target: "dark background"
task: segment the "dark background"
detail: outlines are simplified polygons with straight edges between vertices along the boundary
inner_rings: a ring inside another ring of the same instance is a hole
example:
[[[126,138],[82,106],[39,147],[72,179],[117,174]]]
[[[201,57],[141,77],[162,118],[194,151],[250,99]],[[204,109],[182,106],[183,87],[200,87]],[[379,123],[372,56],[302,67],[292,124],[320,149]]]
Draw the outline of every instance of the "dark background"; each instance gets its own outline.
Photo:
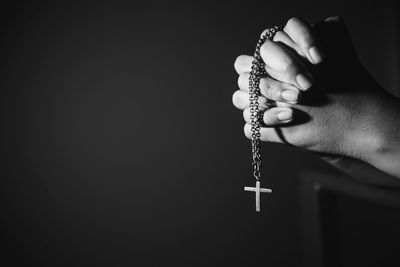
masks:
[[[285,23],[291,16],[301,16],[313,22],[340,13],[348,25],[361,60],[383,86],[394,93],[398,93],[398,59],[397,10],[394,1],[344,1],[243,1],[235,3],[199,2],[174,3],[145,1],[73,3],[65,2],[18,3],[3,7],[1,13],[1,60],[2,154],[0,189],[2,262],[13,261],[6,265],[75,266],[275,266],[301,266],[302,261],[297,189],[297,174],[304,169],[320,169],[331,171],[329,167],[309,154],[280,145],[264,144],[264,185],[273,188],[274,194],[262,195],[262,214],[254,212],[254,194],[243,191],[243,186],[253,185],[250,164],[250,143],[244,136],[242,114],[231,105],[231,95],[236,88],[236,76],[232,64],[238,55],[251,53],[261,31],[268,26]]]

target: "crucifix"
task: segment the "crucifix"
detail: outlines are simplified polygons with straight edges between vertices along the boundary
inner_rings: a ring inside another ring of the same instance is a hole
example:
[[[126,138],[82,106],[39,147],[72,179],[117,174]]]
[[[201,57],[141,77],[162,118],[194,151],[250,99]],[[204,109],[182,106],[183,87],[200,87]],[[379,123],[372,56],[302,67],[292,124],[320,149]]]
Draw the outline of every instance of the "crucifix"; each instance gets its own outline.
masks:
[[[244,187],[245,192],[246,191],[250,191],[255,192],[256,208],[256,212],[260,212],[260,193],[272,193],[272,191],[271,189],[263,188],[260,187],[260,181],[256,181],[256,187]]]

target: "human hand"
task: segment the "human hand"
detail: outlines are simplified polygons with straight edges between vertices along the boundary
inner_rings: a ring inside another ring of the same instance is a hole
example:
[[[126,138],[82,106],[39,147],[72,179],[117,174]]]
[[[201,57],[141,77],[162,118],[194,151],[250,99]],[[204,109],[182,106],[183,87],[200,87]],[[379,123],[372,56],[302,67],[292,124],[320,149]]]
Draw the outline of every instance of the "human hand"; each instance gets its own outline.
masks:
[[[265,127],[261,127],[261,141],[283,142],[313,151],[352,157],[376,164],[376,154],[381,148],[385,138],[379,130],[384,127],[385,122],[381,120],[392,111],[386,107],[392,106],[393,98],[382,90],[359,62],[343,23],[336,18],[329,19],[312,27],[306,23],[296,18],[288,21],[283,32],[278,32],[273,41],[267,41],[261,48],[261,55],[266,65],[266,70],[272,78],[261,79],[260,90],[263,97],[260,97],[260,107],[266,107],[265,102],[269,99],[278,101],[277,108],[272,108],[264,113]],[[234,93],[233,100],[234,105],[244,111],[244,117],[247,123],[245,127],[245,135],[250,138],[250,117],[248,107],[248,75],[251,65],[251,57],[245,56],[240,56],[235,63],[235,68],[240,75],[239,80],[239,86],[241,90]],[[285,99],[284,90],[292,90],[291,96],[298,96]],[[296,103],[302,90],[303,97],[301,103]]]
[[[311,27],[306,23],[296,18],[292,18],[287,24],[282,31],[278,31],[274,37],[274,42],[268,42],[263,47],[262,52],[264,52],[262,56],[269,59],[266,69],[271,78],[265,77],[260,79],[260,90],[263,95],[259,98],[260,108],[264,110],[264,124],[271,126],[286,123],[292,121],[292,109],[288,107],[285,103],[294,104],[299,100],[300,90],[306,90],[312,85],[312,78],[302,62],[292,52],[306,58],[312,63],[317,64],[321,62],[322,58],[320,50],[316,45],[315,39],[312,35]],[[241,90],[236,91],[233,95],[233,104],[240,109],[244,109],[245,118],[249,114],[248,101],[249,79],[251,67],[252,57],[247,55],[242,55],[237,58],[234,65],[236,70],[239,75],[238,81],[238,85]],[[276,101],[277,108],[268,109],[268,99]],[[287,47],[274,43],[279,42]],[[292,51],[285,49],[289,47]],[[267,45],[269,49],[265,49]]]

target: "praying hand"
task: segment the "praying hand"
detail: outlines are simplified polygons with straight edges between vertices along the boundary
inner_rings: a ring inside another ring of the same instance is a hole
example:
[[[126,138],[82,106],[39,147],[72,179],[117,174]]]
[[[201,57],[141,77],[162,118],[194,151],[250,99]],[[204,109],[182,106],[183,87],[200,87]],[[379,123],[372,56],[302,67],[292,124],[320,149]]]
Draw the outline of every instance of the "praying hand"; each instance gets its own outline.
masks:
[[[363,161],[391,175],[400,178],[400,100],[383,89],[360,63],[344,23],[341,19],[334,17],[312,25],[298,18],[292,18],[287,22],[282,31],[277,32],[272,42],[268,40],[259,49],[269,77],[261,78],[259,87],[261,95],[258,101],[263,114],[263,123],[259,133],[261,141],[285,143],[311,151],[339,157],[343,156]],[[232,96],[234,106],[242,110],[245,122],[244,130],[246,137],[251,138],[249,99],[249,76],[253,58],[243,54],[237,58],[234,65],[239,76],[238,81],[239,89]]]

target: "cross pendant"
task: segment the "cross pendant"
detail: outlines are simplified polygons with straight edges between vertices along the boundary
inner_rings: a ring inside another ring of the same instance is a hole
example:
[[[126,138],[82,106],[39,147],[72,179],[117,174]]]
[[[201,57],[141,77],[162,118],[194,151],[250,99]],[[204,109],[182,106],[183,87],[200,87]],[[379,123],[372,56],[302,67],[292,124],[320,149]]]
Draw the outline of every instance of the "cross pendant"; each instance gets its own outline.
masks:
[[[270,189],[264,188],[260,188],[260,181],[256,181],[256,187],[244,187],[244,190],[247,191],[251,191],[256,193],[255,197],[256,203],[256,212],[260,212],[260,193],[272,193],[272,190]]]

